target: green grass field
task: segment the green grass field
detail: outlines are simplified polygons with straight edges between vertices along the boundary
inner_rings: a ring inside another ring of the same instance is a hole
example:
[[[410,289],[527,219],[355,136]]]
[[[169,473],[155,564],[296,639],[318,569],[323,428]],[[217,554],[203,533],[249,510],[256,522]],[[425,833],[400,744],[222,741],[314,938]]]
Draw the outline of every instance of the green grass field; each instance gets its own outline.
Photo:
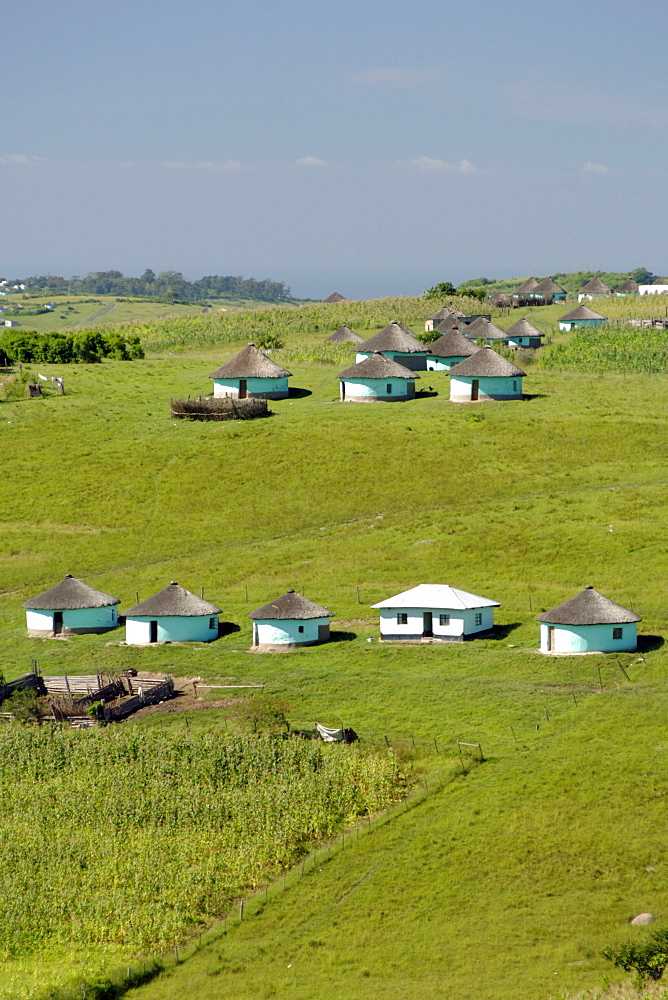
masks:
[[[8,475],[2,477],[0,632],[5,676],[22,674],[36,657],[44,674],[133,667],[242,683],[266,681],[268,691],[288,701],[293,726],[350,724],[373,746],[388,741],[424,775],[458,767],[457,740],[481,741],[489,760],[365,837],[259,909],[257,915],[135,995],[139,998],[312,996],[334,988],[360,998],[419,996],[543,1000],[625,977],[598,957],[601,947],[624,937],[630,915],[645,909],[668,916],[668,884],[664,867],[666,652],[666,456],[667,376],[528,371],[525,401],[469,407],[449,404],[446,374],[422,376],[439,394],[390,407],[338,404],[338,364],[291,360],[293,398],[271,404],[276,415],[253,423],[191,423],[169,419],[169,397],[209,392],[208,373],[238,350],[240,342],[152,353],[145,361],[67,366],[67,396],[0,404],[0,446]],[[217,602],[239,630],[208,646],[123,647],[123,632],[59,642],[26,638],[21,602],[69,573],[122,598],[121,611],[173,579]],[[421,582],[449,583],[500,600],[498,637],[452,647],[400,648],[379,644],[371,603]],[[566,599],[588,582],[643,615],[641,655],[615,657],[546,658],[537,654],[537,613]],[[251,633],[247,613],[290,586],[333,608],[336,642],[289,655],[261,656],[247,652]],[[91,969],[111,956],[65,948],[15,962],[4,980],[46,985],[62,969]],[[127,725],[224,732],[225,711],[209,707],[183,716],[153,716]],[[324,335],[306,332],[287,338],[293,350]]]

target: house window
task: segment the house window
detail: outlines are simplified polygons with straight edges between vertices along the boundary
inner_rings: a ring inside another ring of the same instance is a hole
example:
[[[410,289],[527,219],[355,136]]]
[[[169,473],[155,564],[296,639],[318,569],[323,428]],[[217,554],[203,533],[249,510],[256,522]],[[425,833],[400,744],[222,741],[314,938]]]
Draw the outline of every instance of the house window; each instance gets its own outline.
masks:
[[[474,625],[479,627],[482,623],[482,613],[480,612],[476,612],[475,614],[474,621]]]
[[[216,629],[217,625],[217,621],[216,618],[210,618],[209,621],[209,629],[212,630]]]
[[[517,382],[515,379],[513,382],[513,392],[517,392]]]
[[[299,628],[298,629],[299,633],[303,633],[304,631],[304,627],[305,626],[301,625],[297,627]]]
[[[623,627],[613,627],[613,640],[621,640],[623,637]]]
[[[386,387],[386,391],[388,395],[391,394],[392,394],[392,384],[390,384],[388,383]]]
[[[406,625],[408,621],[408,617],[407,613],[397,613],[397,625]]]
[[[446,626],[450,624],[450,614],[439,614],[439,624],[442,626]]]

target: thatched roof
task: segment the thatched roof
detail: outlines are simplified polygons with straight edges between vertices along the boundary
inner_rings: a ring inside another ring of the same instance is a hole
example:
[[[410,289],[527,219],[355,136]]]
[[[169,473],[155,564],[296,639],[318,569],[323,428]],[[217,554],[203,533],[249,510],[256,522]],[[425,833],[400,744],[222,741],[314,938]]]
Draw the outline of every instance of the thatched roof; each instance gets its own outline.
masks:
[[[433,356],[444,358],[460,357],[465,358],[470,356],[479,350],[478,346],[456,328],[445,333],[437,340],[430,344],[431,352]]]
[[[359,345],[358,352],[393,351],[401,353],[428,353],[428,350],[424,344],[417,340],[414,333],[404,324],[397,321],[393,321],[371,338]]]
[[[474,377],[521,377],[527,374],[510,361],[497,354],[491,347],[485,346],[466,359],[454,365],[450,370],[450,374],[456,377],[460,375]]]
[[[332,334],[326,338],[326,341],[336,343],[363,343],[363,337],[356,333],[346,325],[342,325]]]
[[[579,594],[560,605],[538,616],[535,620],[551,624],[577,625],[620,624],[638,622],[643,620],[632,611],[617,604],[606,597],[588,584]]]
[[[544,278],[536,284],[532,291],[535,293],[545,294],[549,295],[559,293],[565,293],[565,289],[548,276]]]
[[[615,291],[620,292],[626,292],[638,294],[639,290],[639,284],[633,279],[630,278],[615,287]]]
[[[125,612],[125,617],[195,617],[220,614],[221,609],[212,603],[197,596],[173,581],[152,597],[134,606]]]
[[[264,605],[249,614],[248,617],[255,620],[275,619],[280,620],[303,620],[326,617],[332,617],[332,612],[325,608],[307,599],[292,589],[291,589],[274,601]]]
[[[526,279],[516,288],[514,293],[515,295],[529,293],[535,289],[538,283],[537,279],[532,276]]]
[[[120,604],[120,599],[91,587],[68,573],[61,582],[48,590],[24,602],[22,606],[27,609],[59,611],[106,607]]]
[[[512,297],[509,295],[498,290],[494,290],[488,297],[490,304],[497,306],[506,306],[512,304]]]
[[[559,318],[558,322],[568,322],[576,320],[591,319],[604,319],[607,318],[584,305],[581,305]]]
[[[406,379],[416,379],[420,377],[416,372],[410,370],[398,363],[389,359],[380,352],[375,352],[360,362],[340,373],[338,377],[342,379],[352,378],[369,379],[401,378]]]
[[[434,585],[422,584],[371,606],[376,609],[402,607],[421,609],[426,608],[453,610],[475,609],[485,607],[499,607],[500,603],[448,585]]]
[[[542,333],[530,323],[526,317],[522,317],[513,324],[504,332],[507,339],[513,337],[543,337]]]
[[[611,289],[597,276],[588,281],[585,285],[580,288],[578,294],[590,294],[607,295],[611,293]]]
[[[464,314],[455,307],[450,305],[444,305],[436,312],[428,317],[431,320],[435,323],[444,319],[450,316],[460,316]]]
[[[331,304],[340,302],[348,300],[338,292],[334,292],[326,298],[322,300],[324,304]]]
[[[433,328],[435,332],[445,333],[449,331],[461,329],[459,318],[451,314],[450,314],[438,322],[438,324],[434,324]]]
[[[494,340],[506,339],[506,333],[490,321],[481,316],[466,327],[467,336],[473,340],[479,339]]]
[[[211,373],[209,377],[214,379],[233,378],[279,378],[290,376],[292,373],[283,368],[259,350],[253,343],[250,343],[240,351],[229,361]]]

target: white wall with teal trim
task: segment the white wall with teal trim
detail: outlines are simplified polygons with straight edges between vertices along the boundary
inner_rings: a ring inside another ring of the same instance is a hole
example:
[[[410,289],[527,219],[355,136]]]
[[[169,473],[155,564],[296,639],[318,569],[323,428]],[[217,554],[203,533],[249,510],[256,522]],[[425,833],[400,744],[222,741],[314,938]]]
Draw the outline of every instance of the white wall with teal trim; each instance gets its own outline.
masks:
[[[584,328],[602,326],[605,322],[605,316],[601,319],[591,318],[563,322],[559,321],[559,331],[566,332],[576,328]]]
[[[259,620],[254,620],[253,627],[253,639],[254,645],[261,644],[274,645],[295,644],[309,642],[317,642],[319,638],[319,625],[329,625],[330,618],[325,617],[302,620],[277,620],[273,619]]]
[[[429,354],[420,352],[410,353],[408,354],[389,350],[380,352],[387,358],[402,365],[410,370],[417,371],[426,370],[426,362]],[[356,364],[373,355],[374,352],[368,352],[364,353],[358,351],[356,355]]]
[[[341,380],[341,397],[346,401],[356,398],[403,399],[414,397],[414,380],[406,378],[364,379],[350,379]],[[392,388],[388,394],[388,386]]]
[[[490,398],[503,398],[510,399],[522,397],[522,377],[478,377],[478,389],[479,399]],[[470,400],[471,396],[473,376],[458,376],[453,371],[450,381],[450,400],[455,401],[463,401]]]
[[[150,640],[150,621],[158,621],[157,642],[164,642],[211,641],[218,638],[218,615],[209,616],[174,616],[134,617],[126,619],[126,644],[148,644]]]
[[[637,648],[637,623],[628,623],[621,625],[596,625],[580,626],[551,624],[540,622],[540,652],[549,652],[549,628],[554,629],[552,652],[567,653],[632,651]],[[615,628],[622,628],[622,639],[613,639],[613,632]]]
[[[117,621],[117,606],[108,606],[107,607],[66,610],[62,612],[63,618],[63,629],[89,629],[93,630],[116,627]],[[26,625],[29,630],[36,631],[53,632],[54,610],[44,610],[26,609]]]
[[[246,380],[248,396],[261,395],[267,392],[289,394],[288,376],[278,378],[250,378]],[[239,384],[241,379],[214,379],[214,397],[229,396],[237,396],[239,392]]]
[[[464,356],[456,356],[448,358],[433,356],[427,356],[427,371],[449,371],[452,365],[464,360]]]
[[[400,608],[380,608],[380,636],[389,635],[421,636],[423,632],[423,614],[432,611],[432,631],[434,637],[455,637],[474,634],[493,628],[494,622],[494,607],[486,607],[475,609],[420,608],[420,609],[402,607]],[[441,626],[439,619],[440,615],[450,615],[450,622]],[[404,624],[399,624],[397,619],[399,614],[405,614],[408,621]],[[476,625],[476,615],[480,615],[480,623]]]
[[[540,347],[541,343],[540,337],[534,336],[513,336],[507,339],[508,346],[515,347],[529,347],[533,344]]]

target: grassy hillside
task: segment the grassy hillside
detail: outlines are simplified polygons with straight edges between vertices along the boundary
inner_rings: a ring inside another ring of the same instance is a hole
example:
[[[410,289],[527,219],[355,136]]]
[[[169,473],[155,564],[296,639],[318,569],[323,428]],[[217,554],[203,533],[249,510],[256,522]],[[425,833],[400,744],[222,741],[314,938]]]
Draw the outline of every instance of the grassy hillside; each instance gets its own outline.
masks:
[[[2,480],[0,632],[5,676],[18,676],[36,657],[44,674],[133,667],[242,683],[266,681],[267,690],[288,702],[292,725],[350,723],[371,746],[389,742],[424,775],[458,768],[457,739],[481,741],[489,760],[322,866],[244,925],[138,996],[202,996],[313,996],[332,985],[355,996],[534,997],[597,985],[605,971],[599,947],[625,934],[627,918],[641,908],[666,913],[668,887],[661,863],[666,784],[662,766],[667,572],[665,484],[666,375],[593,375],[530,369],[526,401],[461,408],[448,403],[446,374],[422,375],[438,394],[394,406],[340,405],[336,374],[347,362],[306,361],[339,314],[320,306],[317,332],[300,322],[284,326],[296,394],[274,404],[271,419],[237,424],[172,422],[168,398],[209,391],[208,374],[248,340],[246,322],[228,328],[220,346],[162,347],[143,362],[68,366],[66,396],[0,404],[0,445],[8,474]],[[26,638],[21,603],[68,572],[122,598],[121,610],[173,579],[217,602],[239,630],[206,647],[124,648],[121,633],[54,642]],[[447,582],[500,600],[497,637],[457,646],[400,649],[378,643],[372,602],[420,582]],[[643,653],[619,658],[598,657],[548,658],[538,656],[536,615],[589,583],[642,614]],[[292,586],[333,608],[335,642],[284,657],[251,654],[249,611]],[[47,983],[54,970],[92,968],[109,960],[104,948],[83,954],[64,945],[6,964],[4,982]],[[186,721],[193,731],[222,733],[227,710],[199,707]],[[184,717],[157,715],[126,726],[184,731]],[[359,306],[357,319],[378,326],[388,306]],[[131,939],[114,956],[129,959],[138,949]]]

